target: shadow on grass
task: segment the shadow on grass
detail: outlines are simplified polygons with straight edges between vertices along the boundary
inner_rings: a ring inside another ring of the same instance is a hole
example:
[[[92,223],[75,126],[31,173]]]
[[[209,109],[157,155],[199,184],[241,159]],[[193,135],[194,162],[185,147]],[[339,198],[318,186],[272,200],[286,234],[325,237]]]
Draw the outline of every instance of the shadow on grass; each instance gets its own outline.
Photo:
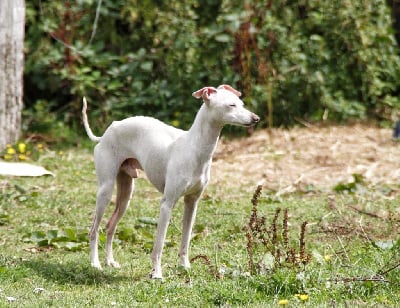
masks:
[[[93,268],[89,265],[72,262],[62,263],[54,263],[49,260],[29,260],[31,261],[26,261],[20,264],[32,270],[45,279],[56,283],[65,285],[67,284],[86,285],[109,284],[120,282],[128,279],[128,277],[116,274],[118,272],[110,272],[107,270],[101,271]]]

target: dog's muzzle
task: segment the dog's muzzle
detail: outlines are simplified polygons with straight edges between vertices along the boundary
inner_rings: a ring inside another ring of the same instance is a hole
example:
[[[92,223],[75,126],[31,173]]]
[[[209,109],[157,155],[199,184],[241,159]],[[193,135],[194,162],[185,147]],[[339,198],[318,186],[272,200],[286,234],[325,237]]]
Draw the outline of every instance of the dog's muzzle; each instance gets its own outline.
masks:
[[[252,126],[256,124],[260,121],[260,117],[253,113],[252,112],[251,119],[251,124],[250,122],[248,126]]]

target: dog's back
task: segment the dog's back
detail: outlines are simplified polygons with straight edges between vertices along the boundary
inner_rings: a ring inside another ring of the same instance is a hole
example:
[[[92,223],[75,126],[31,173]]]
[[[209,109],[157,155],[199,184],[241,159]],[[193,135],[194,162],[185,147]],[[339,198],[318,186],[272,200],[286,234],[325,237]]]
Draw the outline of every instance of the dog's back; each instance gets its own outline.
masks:
[[[148,178],[157,189],[162,192],[164,188],[167,163],[172,146],[177,139],[187,132],[166,124],[152,117],[136,116],[119,121],[114,121],[107,129],[96,146],[95,151],[95,156],[99,153],[104,153],[114,148],[116,160],[122,163],[128,159],[135,159],[139,164],[146,174]]]

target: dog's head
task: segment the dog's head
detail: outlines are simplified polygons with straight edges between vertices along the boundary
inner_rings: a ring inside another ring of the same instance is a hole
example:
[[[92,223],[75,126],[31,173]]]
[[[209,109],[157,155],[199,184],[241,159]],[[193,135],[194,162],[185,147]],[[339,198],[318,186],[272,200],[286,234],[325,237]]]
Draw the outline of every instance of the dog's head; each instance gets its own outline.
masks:
[[[211,87],[205,87],[191,94],[196,98],[202,98],[205,104],[210,111],[210,116],[212,116],[214,120],[219,122],[222,125],[229,124],[249,127],[254,125],[259,122],[260,118],[255,114],[246,109],[242,100],[240,99],[241,93],[228,85],[221,85],[217,88]]]

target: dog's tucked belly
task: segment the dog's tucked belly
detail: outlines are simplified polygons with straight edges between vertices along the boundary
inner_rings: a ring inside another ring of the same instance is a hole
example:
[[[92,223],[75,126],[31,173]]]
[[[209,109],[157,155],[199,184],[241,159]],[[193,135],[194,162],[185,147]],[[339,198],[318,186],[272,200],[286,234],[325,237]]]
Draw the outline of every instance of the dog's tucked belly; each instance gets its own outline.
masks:
[[[133,158],[128,158],[130,159],[126,159],[122,164],[120,168],[123,171],[131,177],[134,178],[138,178],[137,169],[141,169],[142,171],[142,168],[137,160]]]
[[[133,178],[138,178],[138,174],[137,170],[144,170],[137,159],[133,158],[127,158],[121,165],[120,169],[128,175]],[[165,179],[162,175],[162,172],[159,173],[153,172],[150,174],[146,174],[151,183],[162,193],[163,193],[165,185]]]

